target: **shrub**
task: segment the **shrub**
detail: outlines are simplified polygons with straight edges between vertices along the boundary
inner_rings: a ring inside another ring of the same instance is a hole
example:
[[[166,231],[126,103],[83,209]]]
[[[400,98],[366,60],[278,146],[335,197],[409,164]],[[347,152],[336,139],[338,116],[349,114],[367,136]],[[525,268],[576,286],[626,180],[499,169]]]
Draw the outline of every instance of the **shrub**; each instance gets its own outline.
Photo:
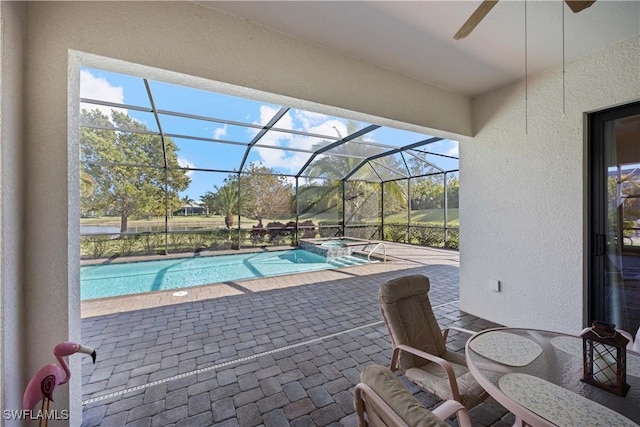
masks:
[[[336,237],[341,235],[342,227],[342,221],[320,221],[318,226],[319,228],[319,233],[321,238],[330,237]]]
[[[179,251],[180,249],[185,247],[188,243],[188,240],[185,234],[180,233],[173,232],[169,233],[168,245],[171,250]]]
[[[80,243],[81,247],[81,254],[83,255],[88,254],[92,258],[99,258],[104,256],[107,252],[108,246],[108,241],[106,236],[86,236],[82,238]]]
[[[379,239],[379,226],[375,225],[359,225],[357,226],[348,226],[345,230],[345,236],[350,237],[369,240],[370,239]]]
[[[294,245],[295,243],[295,238],[294,234],[295,226],[295,222],[289,221],[286,225],[280,222],[274,222],[270,223],[266,226],[269,236],[270,242],[274,245],[279,245],[285,237],[291,237],[291,244]]]
[[[445,247],[452,249],[460,250],[459,249],[459,229],[448,229],[447,234],[447,240],[445,243]]]
[[[422,246],[439,247],[444,247],[444,229],[440,228],[430,227],[419,227],[411,226],[411,243],[416,243]]]
[[[250,239],[253,246],[255,246],[259,244],[262,245],[268,232],[264,227],[260,220],[257,225],[253,226],[250,232]]]
[[[240,241],[240,236],[237,234],[239,233],[233,233],[230,235],[231,245],[231,249],[239,249]]]
[[[82,259],[91,258],[102,258],[112,256],[124,256],[150,254],[165,254],[165,232],[141,232],[114,236],[108,235],[101,235],[83,236],[80,243]],[[215,229],[211,230],[198,230],[175,232],[168,233],[168,248],[169,252],[197,251],[203,249],[221,249],[238,248],[239,235],[237,229]],[[249,235],[248,230],[241,230],[243,245],[248,245],[247,239]]]
[[[282,222],[272,222],[268,223],[266,227],[270,242],[275,245],[279,244],[284,234],[283,230],[285,226]]]
[[[295,232],[296,230],[296,222],[294,221],[290,221],[286,224],[285,229],[285,236],[289,236],[290,238],[290,245],[293,246],[297,246],[297,237]]]
[[[138,241],[137,235],[133,234],[134,235],[121,235],[119,239],[120,245],[120,250],[121,254],[126,256],[134,253],[135,252]]]
[[[388,240],[394,242],[407,243],[408,239],[408,233],[406,225],[401,225],[395,224],[393,225],[388,225],[384,227],[384,240]]]
[[[234,232],[237,237],[237,229],[218,229],[211,232],[211,241],[208,248],[215,249],[229,249],[231,246],[231,237]]]
[[[186,233],[188,242],[190,247],[184,249],[197,251],[207,247],[206,241],[208,240],[206,238],[208,233],[207,231],[203,231],[197,230],[199,231],[194,231]]]
[[[315,225],[312,220],[307,220],[299,224],[299,229],[302,233],[302,238],[315,238],[316,236],[316,232]]]

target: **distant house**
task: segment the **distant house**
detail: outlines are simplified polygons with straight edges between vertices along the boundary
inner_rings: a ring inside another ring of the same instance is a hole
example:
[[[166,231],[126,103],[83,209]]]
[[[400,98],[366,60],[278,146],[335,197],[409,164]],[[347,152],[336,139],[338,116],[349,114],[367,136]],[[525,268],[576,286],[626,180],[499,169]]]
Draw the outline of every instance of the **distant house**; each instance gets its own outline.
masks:
[[[178,216],[183,215],[181,216],[198,215],[203,215],[207,214],[207,209],[205,206],[195,203],[189,203],[189,204],[182,205],[180,209],[173,212],[173,216]]]

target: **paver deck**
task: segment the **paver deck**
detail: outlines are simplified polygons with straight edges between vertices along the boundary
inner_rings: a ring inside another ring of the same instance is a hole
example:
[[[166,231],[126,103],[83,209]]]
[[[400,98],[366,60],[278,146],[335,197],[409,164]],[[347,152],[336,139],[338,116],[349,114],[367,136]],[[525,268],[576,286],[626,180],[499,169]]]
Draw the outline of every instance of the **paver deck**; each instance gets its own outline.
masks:
[[[363,368],[372,363],[390,365],[391,346],[386,329],[382,322],[377,300],[378,286],[389,279],[409,274],[426,274],[431,280],[430,298],[440,326],[456,325],[475,330],[497,326],[458,310],[458,252],[389,244],[388,253],[394,257],[388,262],[343,269],[233,282],[189,289],[188,297],[173,297],[171,292],[159,293],[149,297],[126,297],[110,299],[104,305],[83,303],[82,333],[84,343],[98,349],[98,361],[94,366],[85,358],[83,362],[83,426],[326,426],[356,426],[353,404],[353,389]],[[471,411],[474,425],[499,427],[513,424],[513,417],[494,401],[488,400]],[[440,400],[405,381],[410,390],[428,407],[436,407]],[[466,336],[452,334],[448,344],[455,350],[463,351]]]

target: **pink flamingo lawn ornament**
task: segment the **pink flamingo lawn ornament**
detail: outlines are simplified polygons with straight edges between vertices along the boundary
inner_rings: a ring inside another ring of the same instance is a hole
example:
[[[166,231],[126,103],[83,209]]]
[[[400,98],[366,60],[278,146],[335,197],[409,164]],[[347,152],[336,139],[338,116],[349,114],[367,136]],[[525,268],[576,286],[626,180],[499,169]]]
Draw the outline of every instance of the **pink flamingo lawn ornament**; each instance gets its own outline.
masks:
[[[60,366],[52,364],[43,367],[37,371],[28,384],[23,396],[23,410],[29,411],[29,415],[39,401],[42,400],[41,412],[49,411],[50,401],[54,401],[52,395],[57,386],[65,384],[70,380],[71,374],[70,370],[64,358],[78,352],[87,354],[91,356],[94,364],[96,359],[96,351],[92,348],[77,343],[69,342],[62,342],[55,347],[53,352]],[[48,416],[40,417],[40,425],[44,417],[46,427],[48,424]]]

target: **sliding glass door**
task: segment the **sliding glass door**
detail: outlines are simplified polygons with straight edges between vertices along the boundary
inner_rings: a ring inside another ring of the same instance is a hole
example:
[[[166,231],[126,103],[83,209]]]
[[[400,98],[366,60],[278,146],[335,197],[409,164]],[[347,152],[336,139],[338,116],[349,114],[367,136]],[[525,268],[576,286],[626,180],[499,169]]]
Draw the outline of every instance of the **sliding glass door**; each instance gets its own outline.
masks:
[[[604,320],[635,334],[640,324],[640,102],[595,113],[589,115],[589,233],[588,237],[589,263],[589,320]]]

